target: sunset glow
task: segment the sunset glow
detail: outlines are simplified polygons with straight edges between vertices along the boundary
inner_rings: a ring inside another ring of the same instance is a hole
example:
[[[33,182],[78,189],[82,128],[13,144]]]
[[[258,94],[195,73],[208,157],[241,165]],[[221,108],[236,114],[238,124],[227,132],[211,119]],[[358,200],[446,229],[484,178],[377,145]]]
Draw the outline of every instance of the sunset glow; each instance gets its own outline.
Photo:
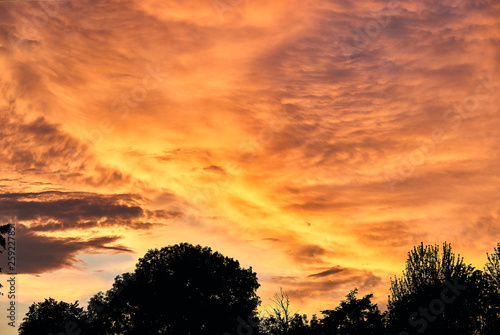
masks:
[[[18,238],[18,303],[24,314],[31,303],[50,297],[86,304],[91,295],[109,289],[115,276],[131,270],[148,249],[184,242],[211,247],[257,272],[263,309],[281,286],[289,293],[294,309],[309,315],[334,306],[355,286],[362,294],[375,293],[374,301],[385,310],[391,277],[402,272],[408,251],[415,245],[447,242],[470,263],[481,269],[500,237],[500,70],[500,3],[494,0],[390,1],[305,0],[277,1],[174,0],[110,1],[75,0],[46,2],[0,2],[0,48],[0,216],[3,224],[16,222]]]

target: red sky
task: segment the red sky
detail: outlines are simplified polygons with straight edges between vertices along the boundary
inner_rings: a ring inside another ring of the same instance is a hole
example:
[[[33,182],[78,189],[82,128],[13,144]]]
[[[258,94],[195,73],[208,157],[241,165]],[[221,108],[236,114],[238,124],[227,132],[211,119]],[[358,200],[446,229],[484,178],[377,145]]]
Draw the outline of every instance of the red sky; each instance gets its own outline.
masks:
[[[87,302],[91,295],[108,289],[116,275],[133,269],[138,258],[151,248],[183,242],[206,245],[255,269],[262,285],[259,291],[265,307],[281,285],[289,293],[296,309],[309,314],[333,307],[355,286],[364,294],[373,292],[381,308],[387,301],[389,277],[402,272],[407,252],[415,245],[451,242],[454,250],[480,269],[500,238],[500,174],[499,161],[500,98],[499,43],[500,3],[492,1],[346,1],[177,0],[109,1],[77,0],[56,2],[0,2],[0,216],[2,223],[18,223],[19,299],[20,309],[50,296],[58,300]]]

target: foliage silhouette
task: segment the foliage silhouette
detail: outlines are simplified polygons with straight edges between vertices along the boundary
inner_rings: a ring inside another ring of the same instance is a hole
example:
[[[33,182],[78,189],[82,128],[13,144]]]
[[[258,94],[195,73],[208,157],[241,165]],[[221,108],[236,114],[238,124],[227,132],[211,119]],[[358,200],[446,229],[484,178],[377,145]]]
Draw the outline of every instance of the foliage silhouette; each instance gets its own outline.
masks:
[[[259,335],[305,335],[314,334],[306,314],[301,315],[296,312],[294,313],[291,312],[291,305],[288,293],[285,292],[281,286],[280,288],[280,292],[275,294],[271,301],[270,311],[266,311],[268,316],[260,319]],[[313,323],[317,321],[316,317],[314,315]]]
[[[451,250],[451,245],[445,242],[441,253],[439,246],[424,246],[423,243],[409,252],[405,270],[402,277],[391,279],[391,294],[388,305],[388,315],[389,331],[397,333],[404,331],[408,334],[420,334],[424,332],[428,334],[476,334],[482,327],[481,320],[486,301],[483,299],[484,285],[481,272],[470,265],[466,265],[459,254],[457,258]]]
[[[15,224],[8,224],[0,226],[0,254],[7,249],[6,248],[6,238],[3,236],[6,235],[11,230],[14,225]]]
[[[483,330],[484,334],[492,335],[495,334],[500,334],[500,242],[495,249],[493,254],[487,254],[487,262],[485,265],[483,274],[485,290],[484,295],[486,302],[486,306],[483,317]]]
[[[325,310],[320,312],[325,316],[320,322],[323,329],[323,334],[351,335],[349,334],[370,335],[381,334],[383,331],[382,315],[376,304],[372,304],[371,300],[374,294],[369,294],[360,299],[356,298],[358,291],[355,287],[346,297],[334,310]]]
[[[4,225],[1,225],[0,228],[0,254],[2,254],[6,249],[6,243],[7,239],[5,237],[10,231],[14,225],[15,224],[8,224]],[[4,272],[3,271],[3,269],[1,266],[0,268],[0,273]],[[4,285],[0,284],[0,288],[4,287],[2,286]]]
[[[260,301],[255,292],[259,286],[256,275],[251,269],[242,269],[237,261],[213,251],[209,248],[183,243],[159,249],[149,250],[144,257],[139,260],[133,273],[126,273],[116,278],[112,288],[105,294],[100,293],[93,297],[89,305],[89,317],[92,331],[102,334],[191,334],[222,334],[227,331],[236,329],[238,325],[238,317],[254,317]]]
[[[263,319],[263,332],[268,334],[279,335],[288,335],[291,325],[293,319],[294,321],[294,313],[291,312],[290,307],[290,302],[288,294],[284,292],[282,287],[280,287],[280,292],[275,294],[275,296],[271,299],[272,303],[270,307],[271,311],[268,311],[268,316],[265,321]],[[299,315],[299,319],[295,318],[295,324],[298,325],[302,319]]]
[[[310,325],[306,314],[300,315],[296,312],[291,319],[289,330],[289,335],[311,335],[313,334],[313,330]]]
[[[329,335],[423,334],[500,335],[500,244],[489,254],[483,271],[477,270],[452,252],[451,245],[445,242],[442,248],[421,244],[408,253],[405,269],[401,277],[392,278],[387,312],[382,314],[376,304],[371,303],[372,293],[357,299],[358,289],[351,290],[335,309],[322,311],[323,319],[318,319],[315,314],[310,321],[306,316],[291,312],[289,295],[282,290],[274,296],[272,310],[267,317],[256,319],[256,309],[261,302],[255,291],[260,287],[252,268],[242,269],[238,262],[208,248],[185,243],[149,251],[138,261],[135,271],[117,276],[110,290],[96,294],[91,298],[86,312],[76,303],[58,302],[51,298],[32,305],[19,329],[21,335],[68,333],[68,326],[72,333],[81,329],[83,334],[110,335],[168,334],[197,335]]]
[[[78,300],[74,303],[58,302],[50,297],[43,302],[35,303],[31,305],[19,328],[19,335],[31,335],[67,333],[70,329],[72,333],[76,333],[77,329],[84,323],[85,315],[83,308],[78,306]]]

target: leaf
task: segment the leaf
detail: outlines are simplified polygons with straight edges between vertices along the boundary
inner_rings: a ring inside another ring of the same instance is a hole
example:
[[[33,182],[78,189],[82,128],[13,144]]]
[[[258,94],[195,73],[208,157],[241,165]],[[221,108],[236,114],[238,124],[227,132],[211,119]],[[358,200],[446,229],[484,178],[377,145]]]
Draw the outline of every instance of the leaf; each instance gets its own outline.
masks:
[[[0,226],[0,235],[2,235],[6,234],[11,230],[12,226],[15,226],[12,224],[5,224],[7,225]]]
[[[5,238],[1,235],[0,236],[0,247],[2,247],[4,251],[6,249],[5,246],[6,246],[6,242]],[[4,253],[3,252],[0,248],[0,253]]]

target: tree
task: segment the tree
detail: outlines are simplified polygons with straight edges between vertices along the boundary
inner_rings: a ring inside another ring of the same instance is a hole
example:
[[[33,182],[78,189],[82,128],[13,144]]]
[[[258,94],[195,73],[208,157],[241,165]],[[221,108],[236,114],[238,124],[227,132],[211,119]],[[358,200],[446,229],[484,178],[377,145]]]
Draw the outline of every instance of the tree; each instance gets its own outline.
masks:
[[[316,314],[313,314],[309,325],[311,334],[318,334],[320,333],[321,325],[320,320],[318,319]]]
[[[127,300],[132,293],[129,293],[129,296],[120,294],[134,279],[133,274],[129,273],[125,273],[116,277],[111,289],[105,293],[99,292],[90,299],[87,309],[87,325],[89,333],[100,334],[124,334],[128,328],[132,329],[134,326],[131,319],[131,315],[123,306],[128,304]]]
[[[291,312],[290,307],[290,302],[288,294],[284,292],[282,287],[280,287],[280,292],[275,294],[275,296],[271,299],[272,303],[270,307],[270,311],[266,312],[268,313],[267,321],[263,321],[265,322],[268,333],[274,335],[288,335],[294,313]]]
[[[268,316],[261,319],[260,322],[260,332],[264,335],[307,335],[312,334],[307,317],[307,315],[301,315],[296,312],[294,313],[291,312],[291,303],[288,295],[280,286],[280,292],[275,294],[271,300],[272,304],[268,307],[271,309],[267,311]]]
[[[0,226],[0,254],[3,253],[4,250],[6,250],[6,238],[3,236],[9,233],[14,225],[15,224],[7,224],[5,225]]]
[[[405,270],[401,278],[391,278],[391,292],[388,305],[388,318],[390,331],[399,334],[419,334],[425,331],[428,334],[475,334],[482,326],[481,318],[487,302],[484,297],[484,282],[481,271],[476,269],[470,265],[466,265],[459,254],[457,258],[451,250],[451,245],[445,242],[441,253],[439,246],[424,246],[423,243],[409,252]]]
[[[2,254],[6,249],[6,238],[3,236],[8,234],[14,226],[14,224],[8,224],[0,226],[0,254]],[[0,267],[0,274],[2,271],[2,267]],[[0,284],[0,288],[4,287],[2,286],[4,285]]]
[[[382,317],[377,305],[370,302],[374,294],[369,294],[360,299],[356,298],[358,291],[356,287],[354,290],[351,290],[344,300],[333,310],[325,310],[320,312],[325,316],[320,321],[325,334],[352,335],[350,334],[371,335],[380,334],[383,332]]]
[[[159,249],[149,250],[144,257],[139,260],[133,273],[126,273],[116,278],[112,288],[104,294],[100,292],[91,299],[88,311],[94,333],[105,334],[181,334],[190,335],[235,333],[244,322],[245,326],[256,316],[256,308],[261,302],[255,292],[259,286],[256,275],[251,269],[240,268],[239,262],[215,252],[209,248],[183,243]]]
[[[290,326],[289,333],[291,335],[310,335],[314,334],[309,323],[308,319],[306,314],[301,315],[297,313],[295,313],[290,322]]]
[[[494,249],[494,253],[490,255],[487,252],[487,262],[484,269],[485,277],[491,283],[493,287],[497,288],[498,291],[500,291],[500,242]]]
[[[25,335],[54,334],[63,333],[74,334],[78,333],[78,329],[82,329],[85,324],[85,315],[83,310],[84,309],[78,306],[78,300],[74,303],[58,302],[50,297],[43,302],[33,303],[29,308],[29,310],[19,327],[19,335]]]
[[[487,262],[485,265],[483,275],[485,283],[485,289],[484,296],[487,302],[487,307],[484,312],[483,321],[483,330],[484,334],[500,334],[500,242],[495,249],[493,254],[487,254]]]

